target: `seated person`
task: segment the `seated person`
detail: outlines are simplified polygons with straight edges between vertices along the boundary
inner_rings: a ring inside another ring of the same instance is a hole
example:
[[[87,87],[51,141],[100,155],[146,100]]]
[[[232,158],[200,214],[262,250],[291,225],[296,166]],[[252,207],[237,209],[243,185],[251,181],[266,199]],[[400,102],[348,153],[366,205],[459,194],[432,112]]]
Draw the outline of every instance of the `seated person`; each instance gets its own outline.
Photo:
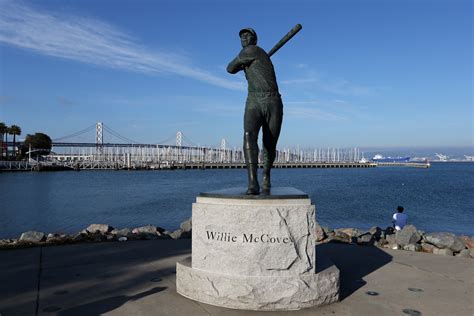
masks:
[[[393,227],[398,231],[403,229],[403,228],[407,223],[407,215],[403,213],[404,209],[402,206],[398,206],[397,209],[397,213],[394,213],[393,216],[393,221],[392,219]]]

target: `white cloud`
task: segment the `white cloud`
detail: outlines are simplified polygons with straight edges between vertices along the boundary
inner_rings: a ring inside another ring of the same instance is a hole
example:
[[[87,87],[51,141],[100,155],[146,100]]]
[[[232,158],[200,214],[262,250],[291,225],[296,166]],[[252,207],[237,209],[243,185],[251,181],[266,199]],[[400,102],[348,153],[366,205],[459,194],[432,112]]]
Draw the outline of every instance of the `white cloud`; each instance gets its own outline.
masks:
[[[317,82],[317,79],[315,78],[303,78],[301,79],[294,79],[284,80],[280,81],[281,84],[285,84],[289,85],[296,84],[300,84],[313,83]]]
[[[338,95],[361,97],[370,96],[376,94],[381,91],[390,89],[386,87],[372,87],[356,84],[344,78],[332,78],[329,76],[315,71],[305,64],[302,64],[302,66],[298,65],[294,67],[301,71],[297,78],[284,80],[280,81],[281,84],[290,86],[297,85],[301,86],[304,89],[310,88],[312,90],[316,89]]]
[[[322,89],[326,91],[331,93],[344,95],[363,96],[368,96],[374,94],[376,89],[375,88],[358,85],[352,83],[347,80],[343,79],[339,79],[326,82],[319,82],[317,85]]]
[[[343,121],[349,120],[349,118],[364,116],[367,111],[367,107],[353,104],[344,100],[338,99],[325,100],[313,99],[309,99],[307,100],[292,100],[284,102],[285,108],[285,113],[300,118],[307,118],[328,121]]]
[[[233,81],[222,78],[192,65],[181,55],[170,53],[154,52],[141,45],[131,36],[104,22],[94,19],[56,13],[47,13],[38,11],[30,7],[15,1],[0,1],[0,42],[10,45],[32,50],[42,54],[93,64],[106,67],[150,74],[169,73],[191,78],[217,86],[229,89],[240,90],[246,89],[243,82]]]
[[[308,119],[313,119],[327,121],[343,121],[348,119],[344,116],[343,116],[318,109],[309,107],[297,106],[293,106],[289,107],[285,107],[284,113],[294,117]]]

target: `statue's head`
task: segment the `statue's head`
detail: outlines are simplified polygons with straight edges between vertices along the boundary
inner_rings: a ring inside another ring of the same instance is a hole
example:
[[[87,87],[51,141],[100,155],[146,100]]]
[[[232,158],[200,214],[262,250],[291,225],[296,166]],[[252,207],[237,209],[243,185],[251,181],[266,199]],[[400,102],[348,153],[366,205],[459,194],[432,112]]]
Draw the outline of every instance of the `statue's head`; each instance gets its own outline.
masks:
[[[240,30],[239,34],[241,41],[242,47],[246,47],[250,45],[256,45],[257,43],[257,35],[255,31],[251,28],[245,28],[241,30]]]

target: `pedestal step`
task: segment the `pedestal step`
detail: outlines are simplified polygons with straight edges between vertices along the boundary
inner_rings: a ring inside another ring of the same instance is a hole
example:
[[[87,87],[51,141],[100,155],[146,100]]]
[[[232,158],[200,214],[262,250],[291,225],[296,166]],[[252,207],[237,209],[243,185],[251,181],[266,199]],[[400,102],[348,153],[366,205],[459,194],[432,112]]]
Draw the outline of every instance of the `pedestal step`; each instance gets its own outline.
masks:
[[[192,268],[191,257],[177,264],[177,292],[184,296],[204,303],[229,308],[237,309],[273,311],[284,310],[294,310],[336,302],[339,298],[339,271],[335,265],[331,263],[323,264],[326,268],[318,273],[290,276],[247,276],[223,274]],[[330,260],[325,258],[319,260]]]

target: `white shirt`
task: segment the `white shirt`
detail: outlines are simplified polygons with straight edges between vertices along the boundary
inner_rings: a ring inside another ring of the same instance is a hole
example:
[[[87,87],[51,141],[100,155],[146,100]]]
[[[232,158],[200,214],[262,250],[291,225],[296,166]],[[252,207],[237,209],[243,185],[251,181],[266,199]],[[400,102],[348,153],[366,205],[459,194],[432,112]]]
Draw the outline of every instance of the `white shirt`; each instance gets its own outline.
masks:
[[[398,213],[398,212],[393,214],[393,220],[395,227],[396,230],[402,230],[403,228],[407,223],[407,215],[403,213]]]

